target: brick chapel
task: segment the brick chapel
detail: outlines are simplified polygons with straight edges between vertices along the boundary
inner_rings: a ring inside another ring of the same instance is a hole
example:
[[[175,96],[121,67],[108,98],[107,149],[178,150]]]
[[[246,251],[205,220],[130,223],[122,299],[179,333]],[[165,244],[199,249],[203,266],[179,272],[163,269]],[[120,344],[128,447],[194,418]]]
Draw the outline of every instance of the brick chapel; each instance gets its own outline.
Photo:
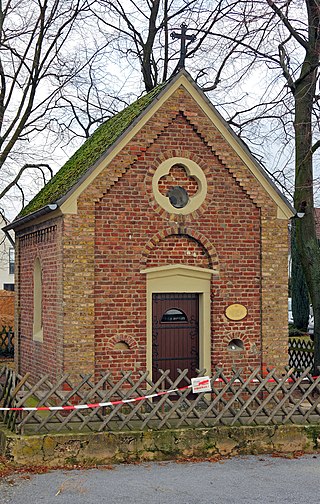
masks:
[[[160,369],[170,369],[174,379],[177,368],[188,369],[191,377],[200,369],[206,369],[209,375],[216,365],[225,369],[264,366],[284,367],[287,363],[287,292],[288,220],[293,214],[293,210],[240,139],[235,134],[185,70],[181,70],[174,78],[153,90],[101,125],[9,226],[16,234],[16,366],[20,373],[31,372],[35,378],[47,372],[53,377],[70,372],[99,373],[109,371],[119,375],[121,370],[149,370],[154,380]]]

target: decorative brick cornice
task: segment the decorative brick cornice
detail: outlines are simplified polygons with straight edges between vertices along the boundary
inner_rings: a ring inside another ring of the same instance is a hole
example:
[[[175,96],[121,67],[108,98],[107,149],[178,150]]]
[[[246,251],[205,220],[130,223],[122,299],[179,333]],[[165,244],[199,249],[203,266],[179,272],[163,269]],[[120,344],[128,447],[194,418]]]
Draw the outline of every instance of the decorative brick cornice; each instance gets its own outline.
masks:
[[[182,91],[180,98],[180,109],[183,109],[184,115],[194,130],[201,138],[204,143],[210,148],[212,152],[232,175],[237,182],[243,189],[254,203],[259,207],[267,205],[266,198],[270,204],[270,198],[255,178],[249,171],[242,161],[228,144],[221,134],[210,120],[203,112],[194,100],[184,91]],[[185,101],[182,100],[185,96]],[[181,106],[184,102],[184,107]],[[188,108],[188,101],[190,104]]]

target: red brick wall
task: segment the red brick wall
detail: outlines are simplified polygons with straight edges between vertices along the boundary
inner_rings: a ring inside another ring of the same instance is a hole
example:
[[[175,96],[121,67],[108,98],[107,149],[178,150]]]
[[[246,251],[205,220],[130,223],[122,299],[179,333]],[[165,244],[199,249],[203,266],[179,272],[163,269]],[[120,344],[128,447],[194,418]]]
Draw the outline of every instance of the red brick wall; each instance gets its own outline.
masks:
[[[61,247],[62,240],[61,219],[54,222],[44,223],[37,228],[22,232],[18,236],[18,258],[16,270],[19,286],[19,299],[17,310],[19,348],[15,349],[18,354],[18,365],[20,373],[31,372],[34,379],[48,372],[52,378],[63,371],[63,353],[61,335],[62,310],[61,293],[61,270],[62,266]],[[37,256],[40,260],[42,271],[42,298],[43,342],[33,341],[33,279],[34,263]]]
[[[160,266],[178,263],[209,268],[214,261],[201,240],[191,237],[202,235],[210,239],[216,249],[220,265],[220,278],[212,281],[212,364],[255,366],[260,364],[261,335],[260,312],[260,211],[232,176],[193,129],[183,116],[179,115],[167,128],[165,136],[160,136],[110,191],[96,204],[95,257],[96,371],[145,368],[146,344],[146,291],[145,278],[139,271],[144,267]],[[153,196],[148,171],[157,169],[158,156],[171,157],[173,150],[179,149],[179,156],[184,157],[184,149],[179,147],[183,142],[206,169],[209,188],[206,211],[179,218],[181,229],[187,226],[188,232],[174,233],[161,239],[146,257],[142,257],[142,251],[150,240],[171,223],[166,212],[154,211],[149,201]],[[248,316],[241,322],[230,322],[224,315],[226,307],[233,303],[241,303],[248,307]],[[232,338],[240,338],[245,344],[245,352],[231,352],[226,348]],[[117,340],[132,341],[130,350],[113,349]]]

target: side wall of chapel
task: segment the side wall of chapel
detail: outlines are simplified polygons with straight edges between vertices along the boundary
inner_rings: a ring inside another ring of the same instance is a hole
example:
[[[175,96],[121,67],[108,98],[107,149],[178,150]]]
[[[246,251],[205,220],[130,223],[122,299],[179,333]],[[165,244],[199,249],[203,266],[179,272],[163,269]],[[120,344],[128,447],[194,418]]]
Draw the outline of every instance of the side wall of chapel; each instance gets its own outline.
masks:
[[[16,260],[15,269],[16,285],[15,342],[15,360],[16,368],[20,374],[30,373],[34,380],[48,373],[52,379],[63,372],[63,330],[62,271],[62,219],[58,218],[23,230],[16,233]],[[40,262],[41,268],[42,298],[42,317],[43,341],[34,339],[34,271],[36,259]]]

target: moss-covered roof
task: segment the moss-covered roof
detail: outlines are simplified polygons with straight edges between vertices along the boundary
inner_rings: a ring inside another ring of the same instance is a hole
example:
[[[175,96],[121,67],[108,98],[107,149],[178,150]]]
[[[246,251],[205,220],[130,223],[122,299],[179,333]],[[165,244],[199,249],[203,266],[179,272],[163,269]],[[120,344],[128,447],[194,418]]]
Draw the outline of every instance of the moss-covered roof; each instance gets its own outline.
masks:
[[[161,91],[165,84],[161,84],[114,116],[109,119],[98,128],[60,169],[55,175],[29,203],[21,212],[18,217],[23,217],[45,206],[56,202],[68,192],[79,180],[85,173],[115,142],[121,135],[152,101]]]

